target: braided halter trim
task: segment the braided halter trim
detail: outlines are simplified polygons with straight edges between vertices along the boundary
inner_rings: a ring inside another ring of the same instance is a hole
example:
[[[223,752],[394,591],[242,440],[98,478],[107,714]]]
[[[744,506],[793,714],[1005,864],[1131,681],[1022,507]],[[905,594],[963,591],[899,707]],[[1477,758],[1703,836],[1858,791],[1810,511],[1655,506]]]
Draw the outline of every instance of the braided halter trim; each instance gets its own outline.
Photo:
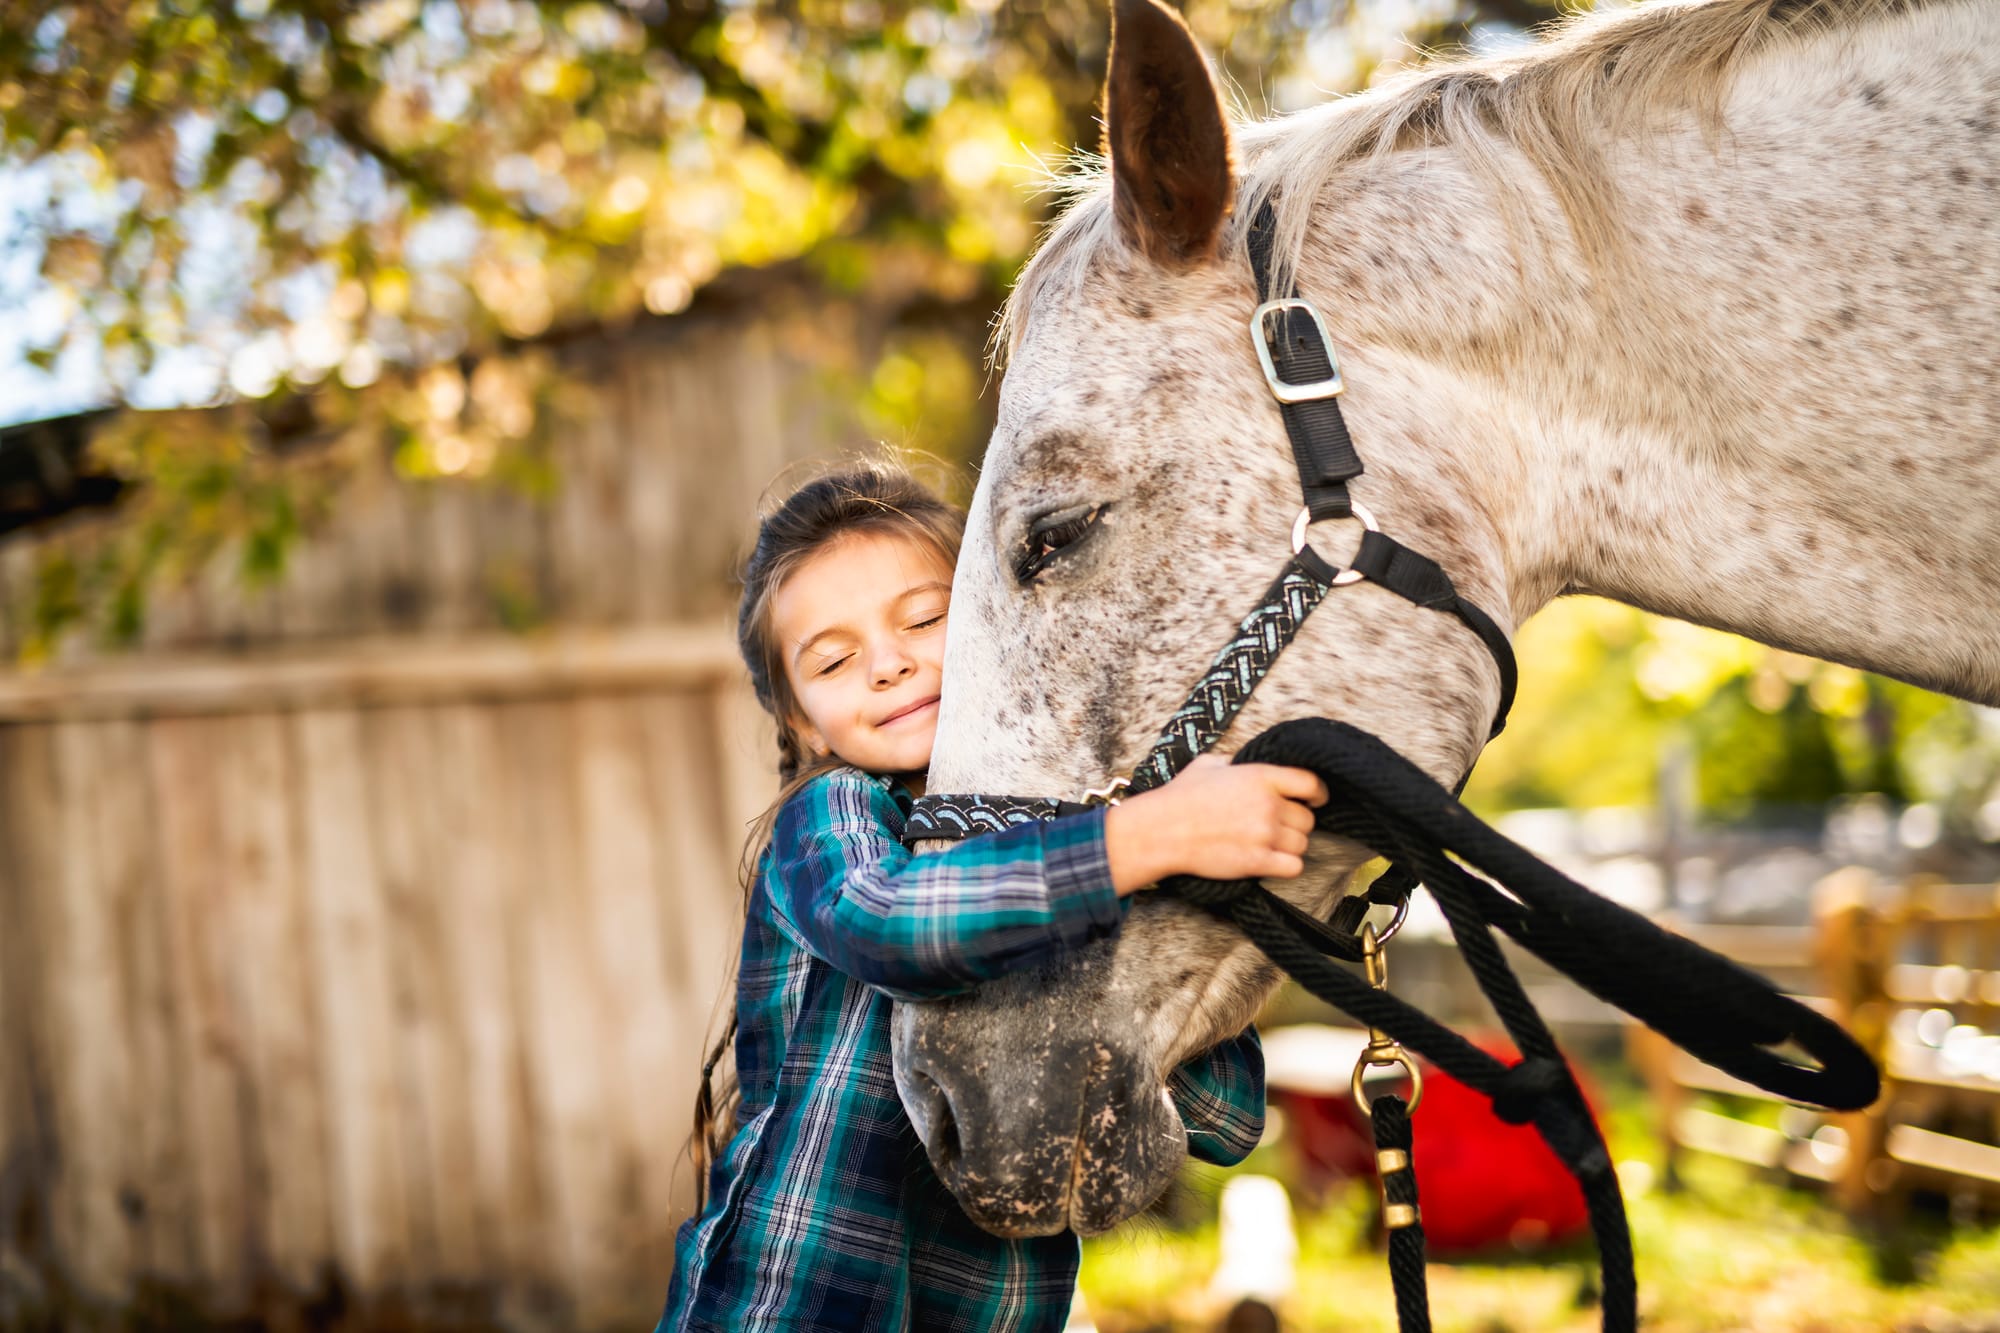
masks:
[[[1226,731],[1279,654],[1292,641],[1305,619],[1331,589],[1331,581],[1313,570],[1319,560],[1295,555],[1193,688],[1185,703],[1174,713],[1127,785],[1134,792],[1164,784],[1194,757],[1208,749]],[[1034,797],[958,794],[930,794],[916,800],[904,834],[905,839],[962,839],[1028,822],[1079,812],[1113,798],[1109,790],[1097,801]]]

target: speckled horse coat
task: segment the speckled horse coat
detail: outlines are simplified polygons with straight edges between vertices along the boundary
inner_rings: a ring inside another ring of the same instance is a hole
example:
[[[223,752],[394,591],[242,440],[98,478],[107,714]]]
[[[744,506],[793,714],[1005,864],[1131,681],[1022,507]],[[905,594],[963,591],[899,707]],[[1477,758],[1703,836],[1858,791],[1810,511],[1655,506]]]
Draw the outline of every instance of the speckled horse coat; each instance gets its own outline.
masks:
[[[933,790],[1071,794],[1129,768],[1284,560],[1299,492],[1285,437],[1248,340],[1254,296],[1241,229],[1267,194],[1279,204],[1280,253],[1327,319],[1347,373],[1346,415],[1368,471],[1352,488],[1394,537],[1442,562],[1463,593],[1514,626],[1562,592],[1587,591],[1989,703],[2000,702],[2000,403],[1991,366],[2000,326],[2000,3],[1768,0],[1646,5],[1579,21],[1525,55],[1416,73],[1402,84],[1273,123],[1229,129],[1204,62],[1176,18],[1149,0],[1118,0],[1107,104],[1108,173],[1090,180],[1024,274],[1001,330],[1009,367],[957,577]],[[1141,899],[1119,941],[945,1004],[902,1007],[894,1024],[898,1087],[943,1176],[975,1219],[1000,1234],[1104,1231],[1156,1198],[1186,1146],[1160,1080],[1181,1058],[1248,1023],[1276,977],[1234,933],[1174,902]],[[1462,625],[1364,583],[1333,594],[1256,695],[1223,750],[1288,716],[1331,715],[1373,731],[1446,783],[1475,760],[1497,697],[1495,664]],[[1293,899],[1324,911],[1361,854],[1323,838]],[[1039,524],[1096,513],[1039,577],[1022,583],[1015,558]],[[1354,549],[1353,523],[1322,523],[1311,541],[1336,562]]]

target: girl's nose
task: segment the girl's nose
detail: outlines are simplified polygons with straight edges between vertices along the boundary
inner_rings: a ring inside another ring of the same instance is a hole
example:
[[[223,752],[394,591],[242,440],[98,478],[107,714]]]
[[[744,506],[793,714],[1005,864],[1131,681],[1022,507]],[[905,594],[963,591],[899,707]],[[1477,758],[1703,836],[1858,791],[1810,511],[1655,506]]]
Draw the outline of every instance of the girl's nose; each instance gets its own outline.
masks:
[[[894,684],[914,672],[916,664],[913,658],[898,645],[885,648],[877,653],[873,661],[875,683],[879,686]]]

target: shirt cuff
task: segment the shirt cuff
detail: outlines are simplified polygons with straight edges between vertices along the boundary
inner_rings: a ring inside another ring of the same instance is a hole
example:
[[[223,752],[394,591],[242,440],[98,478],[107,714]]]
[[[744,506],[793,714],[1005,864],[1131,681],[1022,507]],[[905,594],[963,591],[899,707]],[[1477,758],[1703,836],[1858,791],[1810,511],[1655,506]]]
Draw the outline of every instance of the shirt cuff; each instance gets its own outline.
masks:
[[[1106,808],[1102,807],[1057,819],[1044,826],[1044,851],[1046,874],[1052,903],[1056,905],[1058,920],[1067,926],[1080,919],[1088,924],[1082,932],[1064,928],[1065,938],[1080,934],[1079,942],[1115,931],[1124,919],[1129,902],[1116,893],[1111,876],[1105,832]]]

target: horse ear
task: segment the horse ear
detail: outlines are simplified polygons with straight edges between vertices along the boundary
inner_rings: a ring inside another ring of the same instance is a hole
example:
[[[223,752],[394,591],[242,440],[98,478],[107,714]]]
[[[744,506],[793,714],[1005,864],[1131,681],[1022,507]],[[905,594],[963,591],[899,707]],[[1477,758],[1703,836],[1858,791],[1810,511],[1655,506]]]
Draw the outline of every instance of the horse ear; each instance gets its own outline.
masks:
[[[1187,262],[1210,258],[1233,201],[1234,179],[1231,142],[1222,102],[1207,62],[1181,18],[1156,0],[1113,0],[1113,34],[1105,99],[1105,152],[1112,164],[1114,213],[1124,237],[1145,255],[1160,261]]]

